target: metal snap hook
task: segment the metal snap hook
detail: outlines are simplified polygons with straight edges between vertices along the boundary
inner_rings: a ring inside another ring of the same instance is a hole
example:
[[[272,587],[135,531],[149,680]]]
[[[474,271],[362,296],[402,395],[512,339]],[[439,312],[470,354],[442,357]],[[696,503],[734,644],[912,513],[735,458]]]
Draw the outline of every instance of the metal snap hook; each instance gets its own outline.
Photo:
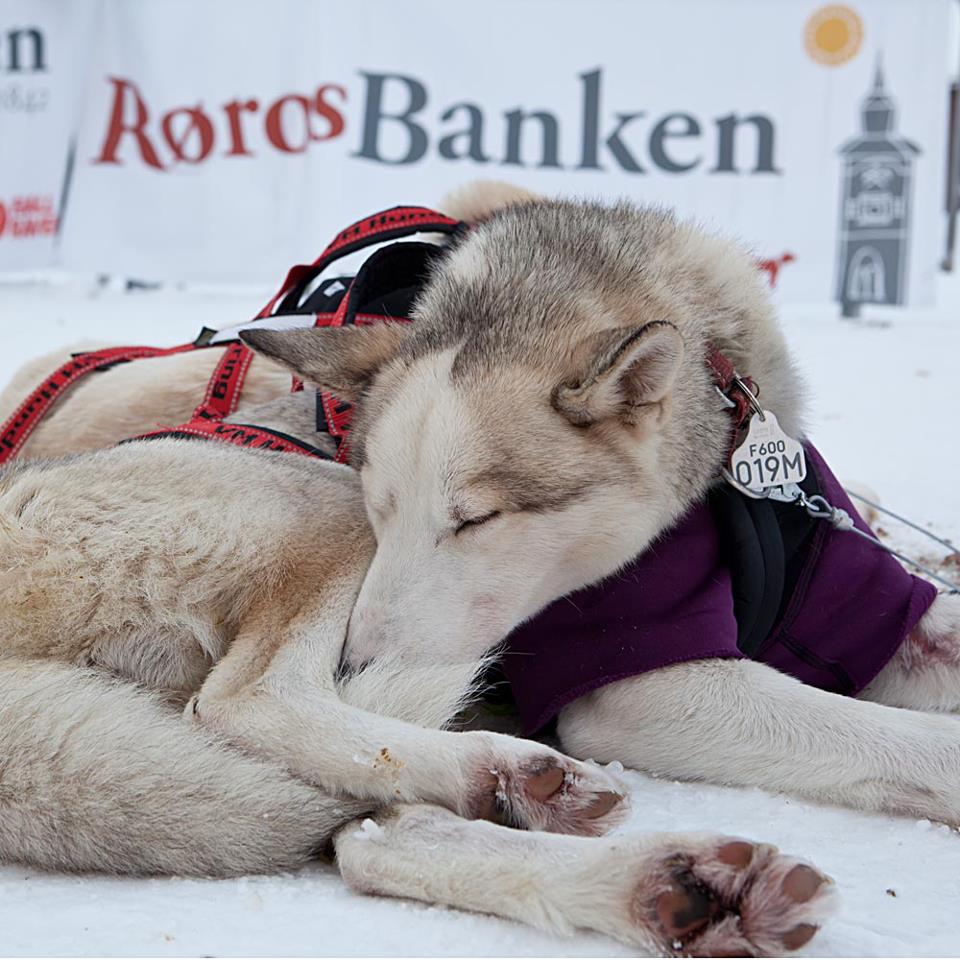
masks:
[[[735,374],[731,383],[741,390],[746,396],[755,413],[758,415],[761,421],[765,421],[765,414],[757,399],[759,392],[759,387],[757,387],[756,393],[750,389],[747,383],[739,375]]]

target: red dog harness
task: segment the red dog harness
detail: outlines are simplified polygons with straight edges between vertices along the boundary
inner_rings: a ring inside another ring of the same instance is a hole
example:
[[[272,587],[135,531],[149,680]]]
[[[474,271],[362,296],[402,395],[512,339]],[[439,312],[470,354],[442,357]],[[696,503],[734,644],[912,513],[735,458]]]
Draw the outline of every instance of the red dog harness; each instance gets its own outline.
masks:
[[[211,376],[204,396],[187,423],[151,431],[130,440],[187,437],[221,441],[244,447],[295,453],[347,463],[349,459],[348,435],[353,407],[329,393],[317,391],[317,429],[332,436],[336,448],[333,456],[294,437],[256,425],[224,422],[235,412],[254,353],[236,337],[237,332],[271,320],[274,328],[364,325],[388,320],[405,321],[409,318],[384,308],[379,312],[358,312],[355,296],[356,279],[342,278],[343,294],[335,308],[310,312],[311,296],[301,302],[309,286],[336,261],[361,249],[423,232],[455,234],[469,229],[467,224],[421,206],[398,206],[359,220],[338,234],[314,262],[292,266],[278,291],[252,321],[221,332],[205,328],[193,342],[167,348],[140,346],[108,348],[78,353],[44,380],[0,427],[0,467],[17,456],[42,419],[71,388],[93,372],[138,359],[161,357],[215,347],[226,347]],[[716,350],[707,359],[720,390],[727,395],[733,382],[733,366]],[[767,273],[771,286],[775,285],[779,265],[792,259],[789,253],[779,259],[758,261],[758,268]],[[738,427],[750,413],[742,391],[731,394],[736,403],[735,418]],[[304,385],[294,377],[292,390],[301,390]]]
[[[15,457],[46,414],[76,384],[95,371],[139,359],[161,357],[226,345],[225,350],[210,378],[205,395],[187,423],[155,430],[132,440],[168,437],[196,437],[251,448],[297,453],[347,463],[349,454],[348,436],[352,408],[329,393],[318,393],[318,429],[326,430],[335,440],[336,452],[333,456],[296,438],[256,425],[224,423],[225,419],[235,413],[254,352],[234,336],[225,338],[206,328],[193,342],[168,348],[138,346],[109,348],[76,354],[41,383],[0,427],[0,466]],[[313,263],[293,266],[280,288],[251,323],[239,325],[236,330],[257,326],[259,321],[283,317],[282,327],[364,325],[389,319],[407,320],[378,313],[358,313],[353,296],[353,280],[344,283],[345,291],[336,309],[306,314],[299,303],[304,292],[318,276],[343,256],[386,241],[424,232],[452,234],[466,228],[466,224],[424,207],[399,206],[360,220],[338,234]],[[294,379],[293,390],[302,389],[302,383]]]

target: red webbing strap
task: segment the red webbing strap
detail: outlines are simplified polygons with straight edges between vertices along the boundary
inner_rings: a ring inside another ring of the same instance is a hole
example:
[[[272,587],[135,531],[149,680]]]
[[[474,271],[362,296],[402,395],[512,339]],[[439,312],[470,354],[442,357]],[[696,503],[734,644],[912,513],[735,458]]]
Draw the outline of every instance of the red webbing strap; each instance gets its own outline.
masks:
[[[130,439],[137,440],[170,437],[194,437],[225,442],[244,447],[289,452],[346,462],[347,451],[344,437],[349,427],[350,407],[329,394],[322,395],[331,412],[330,434],[338,444],[337,455],[332,458],[323,451],[287,435],[256,426],[224,423],[224,419],[235,411],[254,353],[242,342],[232,341],[227,343],[223,354],[208,382],[207,392],[189,422],[152,431]],[[335,313],[316,314],[315,326],[342,326],[346,316],[346,296]],[[354,319],[357,324],[368,325],[385,319],[379,315],[360,314]]]
[[[339,233],[314,263],[314,267],[325,267],[336,259],[372,243],[420,232],[452,232],[460,226],[460,221],[428,208],[415,206],[397,206],[359,220]]]
[[[341,400],[332,394],[321,391],[318,395],[318,403],[321,409],[326,430],[335,441],[337,445],[336,453],[333,459],[337,462],[345,464],[349,462],[349,443],[348,438],[353,407],[350,403]]]
[[[753,381],[747,377],[738,377],[732,361],[715,346],[711,345],[705,358],[705,364],[712,373],[716,387],[732,405],[730,411],[733,427],[731,433],[731,454],[735,446],[740,430],[753,414],[754,408],[746,392],[750,391],[756,397],[756,389]]]
[[[0,428],[0,465],[15,457],[43,418],[54,404],[73,386],[94,371],[119,363],[137,359],[165,356],[196,349],[192,343],[169,348],[142,347],[116,347],[81,353],[69,360],[48,377],[29,395]]]
[[[316,276],[338,259],[367,246],[421,232],[433,232],[452,233],[461,227],[461,221],[446,216],[428,208],[412,206],[397,206],[357,221],[339,233],[312,264],[302,264],[292,267],[278,291],[258,314],[257,319],[271,315],[276,305],[287,293]]]
[[[334,460],[339,463],[347,463],[349,455],[347,436],[352,415],[352,405],[341,400],[333,394],[323,391],[318,392],[318,405],[321,410],[327,431],[336,443],[336,452]],[[348,290],[341,300],[329,326],[344,326],[350,297],[350,290]]]
[[[734,364],[716,347],[712,344],[705,359],[706,366],[712,371],[716,387],[725,395],[733,384],[736,374]]]
[[[208,382],[207,389],[203,400],[193,413],[192,420],[203,419],[222,420],[234,412],[238,404],[241,392],[254,355],[253,351],[240,341],[229,341]]]
[[[290,437],[257,427],[223,423],[236,409],[244,383],[254,356],[253,351],[240,341],[227,341],[222,355],[209,379],[205,396],[187,423],[157,430],[131,438],[135,440],[165,437],[179,437],[192,436],[232,443],[236,445],[321,456],[321,452]]]
[[[313,269],[311,265],[298,264],[292,267],[289,271],[277,292],[253,319],[259,319],[271,316],[276,305],[290,289],[301,285],[306,278],[312,275]]]
[[[122,442],[127,443],[134,441],[167,438],[181,438],[196,437],[207,440],[215,440],[250,449],[258,449],[294,453],[328,460],[333,458],[325,452],[290,436],[264,428],[245,424],[225,423],[215,419],[193,420],[188,423],[166,428],[162,428]]]

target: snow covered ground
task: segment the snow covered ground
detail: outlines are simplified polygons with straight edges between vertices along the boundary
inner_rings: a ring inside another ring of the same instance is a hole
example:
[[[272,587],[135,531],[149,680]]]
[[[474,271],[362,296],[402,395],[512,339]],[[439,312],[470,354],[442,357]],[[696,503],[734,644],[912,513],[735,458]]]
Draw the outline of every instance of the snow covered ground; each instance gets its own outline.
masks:
[[[138,880],[53,876],[18,867],[0,867],[0,955],[419,955],[629,956],[632,952],[606,937],[584,934],[565,940],[507,922],[393,900],[360,897],[347,891],[332,868],[320,865],[293,875],[228,881]],[[831,307],[785,308],[784,326],[812,388],[811,434],[840,478],[868,483],[889,506],[960,542],[960,447],[956,422],[960,401],[960,279],[945,279],[937,310],[869,311],[869,323],[841,322]],[[939,825],[813,806],[762,792],[673,783],[627,773],[633,810],[626,831],[706,829],[764,839],[810,859],[836,879],[843,900],[838,914],[802,954],[809,956],[943,956],[960,954],[960,836]],[[250,317],[272,291],[165,291],[124,293],[75,279],[40,284],[0,283],[0,382],[29,356],[84,338],[161,344],[185,341],[202,325],[218,326]],[[919,542],[884,523],[896,542],[917,549]]]

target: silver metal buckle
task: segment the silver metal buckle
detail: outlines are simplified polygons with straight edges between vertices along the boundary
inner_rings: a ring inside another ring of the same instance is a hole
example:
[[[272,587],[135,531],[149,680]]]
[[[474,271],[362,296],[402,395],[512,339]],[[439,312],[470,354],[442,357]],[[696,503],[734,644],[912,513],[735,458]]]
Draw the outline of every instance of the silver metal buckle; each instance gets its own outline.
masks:
[[[764,412],[758,401],[759,386],[756,393],[750,390],[747,384],[738,374],[734,373],[731,383],[730,389],[737,388],[746,395],[755,413],[760,417],[761,421],[765,420]],[[728,394],[723,392],[719,386],[714,385],[714,388],[728,410],[736,407],[736,403],[732,400]]]
[[[757,399],[759,392],[759,386],[756,393],[749,389],[746,383],[739,375],[735,373],[733,379],[732,384],[738,387],[747,397],[755,413],[759,416],[761,421],[765,421],[765,417],[764,412]]]

